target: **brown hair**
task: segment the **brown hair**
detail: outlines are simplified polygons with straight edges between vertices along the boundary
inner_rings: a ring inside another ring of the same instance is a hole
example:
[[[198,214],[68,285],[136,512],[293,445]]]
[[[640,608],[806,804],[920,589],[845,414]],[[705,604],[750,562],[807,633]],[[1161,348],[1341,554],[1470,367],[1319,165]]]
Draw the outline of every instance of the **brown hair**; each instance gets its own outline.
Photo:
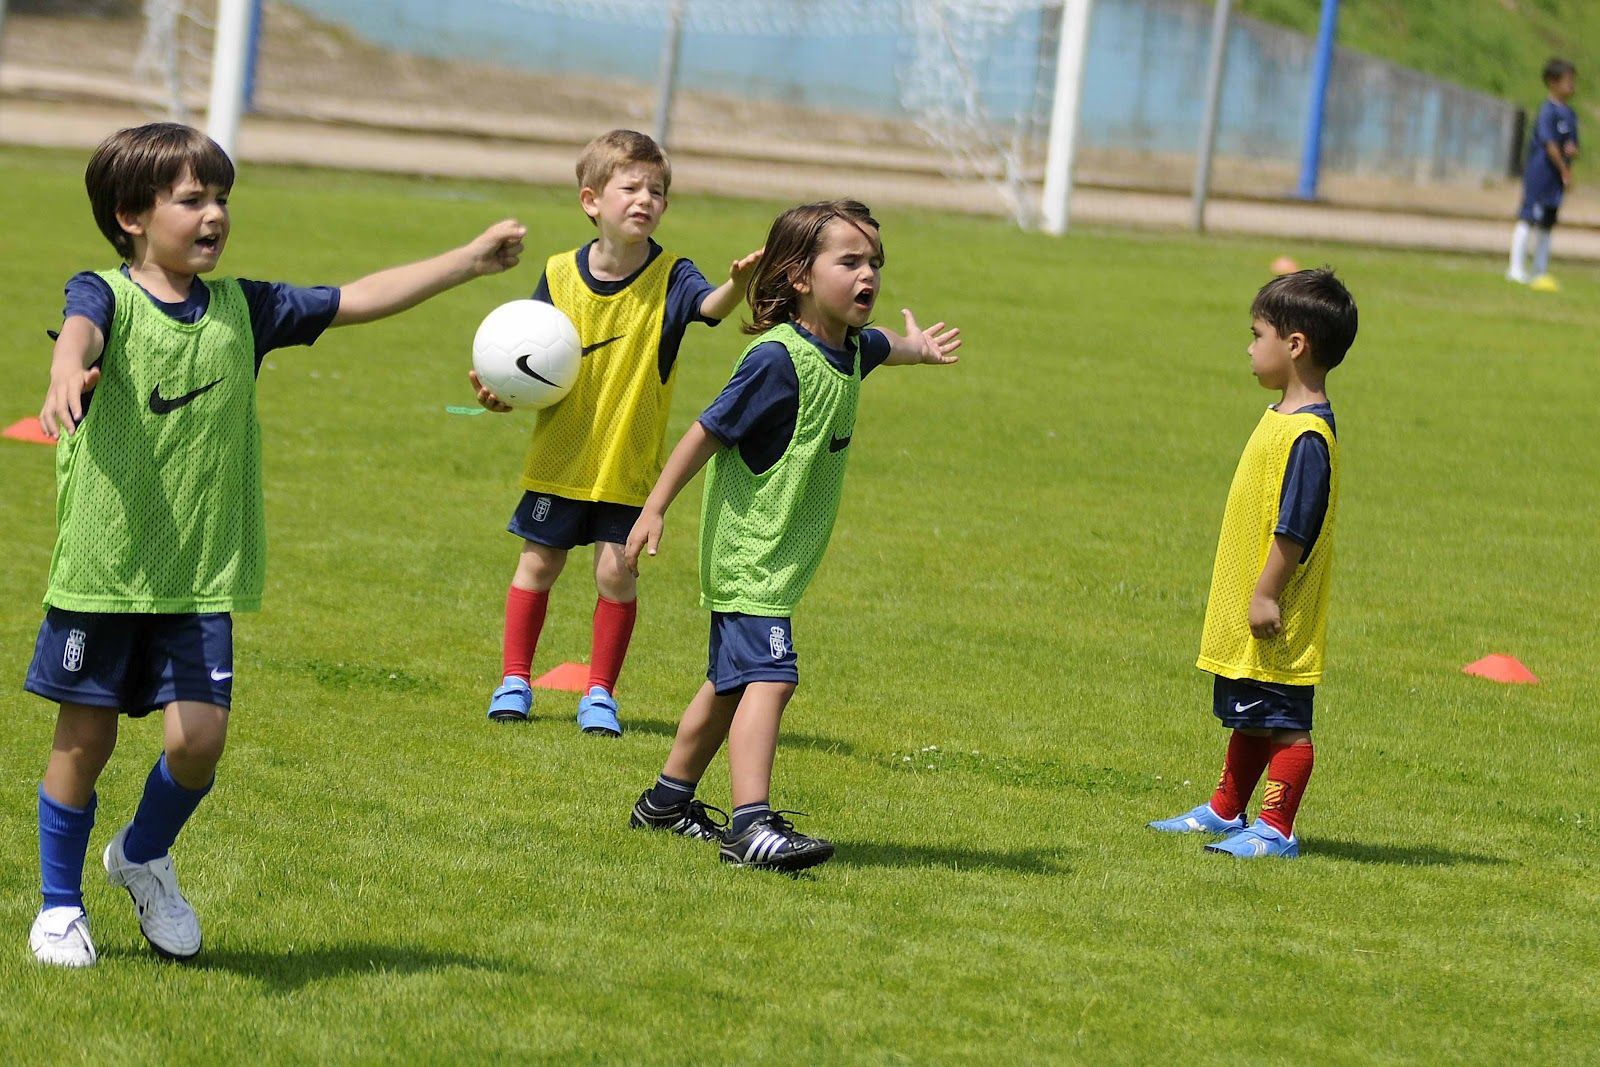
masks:
[[[637,164],[655,168],[660,174],[664,193],[670,190],[671,178],[671,164],[664,151],[651,137],[633,130],[616,129],[596,137],[582,150],[576,164],[575,171],[579,189],[589,188],[598,194],[618,169]]]
[[[1251,317],[1268,323],[1283,339],[1298,331],[1306,337],[1312,362],[1325,369],[1332,369],[1341,363],[1357,335],[1358,313],[1352,296],[1330,267],[1303,270],[1277,277],[1260,289],[1251,307]]]
[[[161,122],[118,131],[105,139],[93,154],[85,173],[85,183],[95,220],[102,233],[125,261],[133,255],[133,237],[121,228],[118,213],[137,215],[151,208],[159,192],[172,187],[188,170],[202,185],[231,189],[235,179],[234,165],[222,148],[200,131],[186,125]]]
[[[873,241],[882,260],[883,248],[878,232],[880,226],[866,205],[854,200],[842,199],[798,205],[783,212],[774,220],[766,240],[764,255],[749,283],[746,297],[753,319],[742,328],[746,334],[759,334],[792,319],[797,311],[799,296],[796,286],[810,271],[822,247],[822,238],[829,222],[840,220],[854,226]]]

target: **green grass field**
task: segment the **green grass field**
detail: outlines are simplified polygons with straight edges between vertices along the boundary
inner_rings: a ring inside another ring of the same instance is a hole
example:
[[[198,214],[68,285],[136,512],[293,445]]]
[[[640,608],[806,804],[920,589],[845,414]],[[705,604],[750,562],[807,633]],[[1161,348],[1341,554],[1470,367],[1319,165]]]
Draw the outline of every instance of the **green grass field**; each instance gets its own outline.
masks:
[[[206,952],[190,966],[163,965],[146,949],[125,896],[103,883],[97,853],[131,813],[160,736],[153,718],[128,722],[105,778],[85,888],[102,965],[83,974],[41,970],[25,949],[38,888],[34,791],[47,754],[54,709],[21,691],[54,534],[50,450],[0,440],[0,709],[9,721],[0,750],[0,1047],[8,1061],[165,1063],[213,1061],[890,1062],[1579,1062],[1600,1043],[1597,736],[1595,378],[1600,272],[1559,263],[1565,292],[1545,297],[1504,283],[1498,260],[1085,229],[1057,241],[988,221],[888,211],[883,321],[901,305],[961,325],[969,342],[956,368],[883,369],[865,387],[845,503],[828,559],[796,619],[803,683],[788,716],[773,799],[840,847],[836,860],[799,879],[722,868],[709,846],[626,830],[628,806],[661,766],[679,711],[703,675],[706,616],[695,606],[696,487],[683,497],[643,581],[641,621],[622,686],[626,737],[613,743],[579,735],[568,694],[541,694],[531,726],[490,727],[482,710],[498,673],[502,601],[519,543],[504,531],[530,420],[520,415],[460,418],[471,330],[489,307],[532,290],[542,258],[591,234],[568,191],[249,168],[235,191],[229,274],[331,284],[462,241],[506,213],[530,224],[530,257],[518,271],[454,291],[402,317],[273,354],[261,378],[271,558],[265,611],[238,619],[234,726],[218,785],[174,853],[205,926]],[[1331,382],[1345,466],[1328,677],[1318,696],[1319,765],[1300,815],[1300,861],[1239,863],[1141,827],[1208,796],[1225,745],[1194,658],[1226,483],[1268,396],[1247,373],[1248,303],[1277,253],[1338,266],[1362,307],[1361,338]],[[86,210],[81,155],[2,150],[0,425],[38,411],[65,278],[113,259]],[[776,206],[680,196],[660,235],[713,273],[760,240]],[[723,381],[743,340],[727,326],[689,336],[670,437],[676,437]],[[594,587],[578,554],[556,590],[538,667],[586,658]],[[1460,665],[1493,651],[1517,654],[1544,682],[1507,688],[1460,674]],[[726,805],[726,762],[718,761],[701,795]]]

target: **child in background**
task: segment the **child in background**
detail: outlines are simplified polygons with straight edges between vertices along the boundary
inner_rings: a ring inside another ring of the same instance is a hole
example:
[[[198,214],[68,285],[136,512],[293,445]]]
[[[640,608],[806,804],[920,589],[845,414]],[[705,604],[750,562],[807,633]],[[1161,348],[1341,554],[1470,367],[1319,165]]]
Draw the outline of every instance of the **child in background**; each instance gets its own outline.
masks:
[[[1548,273],[1551,238],[1563,197],[1572,180],[1571,166],[1578,156],[1577,116],[1568,102],[1575,93],[1575,67],[1564,59],[1550,59],[1543,71],[1543,80],[1549,94],[1536,115],[1523,182],[1523,199],[1514,231],[1507,279],[1541,291],[1556,292],[1560,287]],[[1531,235],[1534,242],[1532,272],[1527,267],[1528,241]]]
[[[577,724],[587,733],[620,737],[621,727],[615,691],[637,616],[637,577],[623,564],[623,544],[657,475],[681,341],[691,322],[715,325],[737,307],[760,251],[735,261],[724,284],[713,287],[690,260],[667,253],[651,238],[668,205],[671,170],[667,157],[651,138],[635,131],[615,130],[596,138],[581,153],[576,168],[580,205],[598,231],[595,240],[550,258],[533,298],[554,304],[575,323],[582,343],[583,363],[573,390],[560,403],[539,413],[521,481],[524,493],[507,528],[524,542],[506,598],[501,686],[492,694],[487,717],[500,722],[527,721],[532,707],[531,666],[544,623],[550,591],[574,546],[595,544],[594,574],[597,591],[587,693],[579,702]],[[492,410],[509,411],[473,374],[480,403]]]
[[[838,511],[862,379],[880,364],[955,363],[960,332],[938,323],[924,331],[905,310],[906,336],[867,327],[878,294],[884,258],[878,224],[860,202],[841,200],[793,207],[775,220],[748,295],[753,319],[746,332],[759,335],[742,355],[727,386],[677,444],[627,540],[625,563],[636,570],[641,553],[656,554],[668,505],[708,462],[700,536],[701,603],[712,611],[707,679],[683,715],[664,770],[633,808],[629,824],[721,843],[721,859],[732,864],[793,871],[824,862],[834,853],[830,842],[801,834],[768,801],[780,719],[799,681],[791,617],[825,552]],[[694,795],[699,781],[725,738],[728,742],[733,814],[727,830]]]
[[[120,714],[164,713],[164,752],[150,772],[134,818],[111,838],[103,857],[108,879],[131,895],[145,939],[163,957],[186,960],[201,950],[201,925],[179,889],[169,850],[213,782],[226,737],[234,672],[231,612],[258,610],[264,583],[265,535],[256,381],[264,356],[277,347],[313,344],[327,327],[372,321],[397,313],[462,282],[516,265],[525,230],[512,219],[497,223],[465,246],[335,288],[198,277],[215,269],[230,235],[228,198],[235,172],[227,155],[203,133],[179,124],[157,123],[117,132],[100,145],[87,167],[86,184],[96,223],[124,261],[118,269],[76,274],[66,285],[66,305],[40,421],[57,438],[57,532],[42,622],[24,688],[60,704],[51,755],[37,796],[43,904],[30,933],[30,948],[41,963],[81,968],[96,963],[80,885],[97,804],[96,783],[116,744]]]
[[[1325,388],[1326,375],[1341,363],[1357,332],[1357,309],[1348,291],[1328,268],[1281,275],[1260,289],[1252,306],[1251,370],[1263,387],[1282,392],[1279,402],[1267,409],[1244,449],[1227,497],[1197,666],[1213,674],[1213,713],[1231,733],[1221,779],[1210,801],[1180,815],[1148,824],[1160,832],[1227,834],[1205,849],[1246,858],[1299,855],[1293,824],[1315,761],[1311,739],[1314,687],[1322,679],[1329,584],[1338,511],[1340,463],[1333,413]],[[1267,783],[1259,817],[1247,827],[1243,813],[1264,770]]]

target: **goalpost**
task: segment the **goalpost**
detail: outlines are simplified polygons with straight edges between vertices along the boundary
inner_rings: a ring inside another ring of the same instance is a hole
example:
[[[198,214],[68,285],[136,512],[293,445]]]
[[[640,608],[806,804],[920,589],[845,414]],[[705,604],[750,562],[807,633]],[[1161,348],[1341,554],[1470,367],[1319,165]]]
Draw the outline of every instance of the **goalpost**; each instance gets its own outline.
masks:
[[[662,138],[669,132],[672,102],[681,79],[680,44],[698,32],[788,36],[820,27],[852,26],[876,34],[890,34],[897,43],[894,73],[900,111],[934,151],[929,169],[990,187],[1018,225],[1060,235],[1069,223],[1092,0],[807,0],[745,0],[737,5],[707,0],[492,0],[501,6],[534,14],[551,13],[660,29],[662,39],[653,124]],[[209,134],[231,155],[235,154],[253,43],[249,23],[258,0],[217,0],[206,122]],[[205,26],[197,0],[145,0],[148,20],[144,53],[162,74],[173,114],[186,117],[184,85],[178,63],[182,46],[175,28],[180,16]]]

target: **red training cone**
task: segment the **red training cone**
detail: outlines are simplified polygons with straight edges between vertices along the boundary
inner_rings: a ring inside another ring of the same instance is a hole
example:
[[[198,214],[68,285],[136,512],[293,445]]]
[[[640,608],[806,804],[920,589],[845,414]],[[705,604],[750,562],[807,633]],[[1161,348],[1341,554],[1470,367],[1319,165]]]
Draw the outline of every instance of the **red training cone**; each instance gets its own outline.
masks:
[[[589,669],[588,665],[577,663],[563,663],[534,679],[531,684],[535,687],[581,693],[586,692],[588,687]]]
[[[1502,654],[1491,654],[1462,668],[1464,673],[1486,678],[1498,682],[1510,684],[1538,684],[1539,679],[1514,657]]]

